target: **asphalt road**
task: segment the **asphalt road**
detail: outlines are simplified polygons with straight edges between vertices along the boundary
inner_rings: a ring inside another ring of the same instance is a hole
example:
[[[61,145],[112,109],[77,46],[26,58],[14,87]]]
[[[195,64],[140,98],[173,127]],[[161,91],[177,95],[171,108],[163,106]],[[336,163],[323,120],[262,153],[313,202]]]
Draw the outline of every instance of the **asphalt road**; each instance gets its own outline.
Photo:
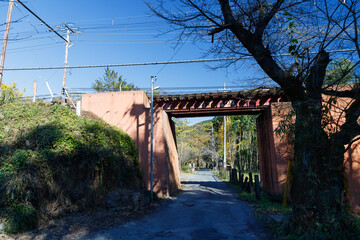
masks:
[[[98,240],[113,239],[129,239],[173,240],[194,239],[198,240],[202,239],[206,240],[235,239],[270,239],[270,235],[266,232],[259,222],[254,217],[253,210],[248,204],[237,199],[236,194],[226,183],[221,182],[213,173],[208,170],[203,169],[195,175],[182,175],[183,192],[173,200],[168,202],[143,219],[141,219],[97,233],[84,239]]]

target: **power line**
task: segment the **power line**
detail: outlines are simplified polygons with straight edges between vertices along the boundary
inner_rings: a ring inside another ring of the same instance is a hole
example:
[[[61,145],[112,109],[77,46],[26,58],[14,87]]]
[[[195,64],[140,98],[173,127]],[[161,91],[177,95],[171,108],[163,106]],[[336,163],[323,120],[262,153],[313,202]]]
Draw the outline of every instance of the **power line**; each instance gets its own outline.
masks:
[[[86,41],[77,41],[78,43],[90,45],[99,45],[97,44],[106,45],[112,45],[131,44],[156,44],[173,43],[191,43],[198,42],[207,43],[211,43],[211,41],[210,40],[196,41],[190,41],[192,40],[187,41],[183,41],[173,40],[175,41],[167,40],[166,39],[163,41],[132,41],[122,42],[112,41],[114,42],[108,41]]]
[[[100,33],[92,32],[90,33],[83,33],[80,35],[85,36],[114,36],[139,35],[177,35],[181,34],[180,32],[164,33],[157,32],[159,33],[153,32],[147,32],[149,33],[143,32],[135,32],[131,33],[125,32],[118,33],[120,32],[112,32],[114,33],[109,32],[105,33]]]
[[[91,68],[97,68],[112,67],[116,67],[137,66],[155,65],[170,64],[174,64],[189,63],[210,62],[215,61],[234,60],[245,59],[249,59],[253,58],[250,55],[246,57],[225,58],[209,59],[185,60],[176,61],[156,62],[133,63],[117,64],[112,64],[94,65],[72,66],[65,67],[68,69],[72,69]],[[64,69],[64,66],[57,66],[55,67],[40,67],[18,68],[7,68],[3,70],[6,71],[15,71],[36,70],[49,70]]]
[[[205,90],[214,89],[220,91],[224,91],[224,86],[206,86],[200,87],[202,86],[181,87],[165,87],[161,87],[161,88],[166,91],[169,90]],[[227,86],[226,90],[229,90],[241,88],[252,88],[255,86],[253,85],[234,85],[230,86]],[[70,92],[71,91],[85,91],[89,90],[96,91],[92,88],[68,88]],[[151,90],[151,88],[147,87],[140,87],[141,90]],[[273,87],[271,86],[266,86],[269,87]]]
[[[54,48],[60,46],[58,45],[51,45],[53,46],[44,47],[40,47],[28,48],[24,50],[16,50],[7,52],[7,54],[13,54],[27,52],[36,51],[46,49]]]
[[[132,16],[116,17],[100,18],[84,19],[74,20],[68,21],[70,22],[74,22],[78,23],[83,22],[96,22],[108,20],[112,20],[112,21],[120,19],[128,19],[130,20],[136,18],[138,18],[151,17],[156,15],[138,15],[136,16]]]
[[[66,42],[68,42],[67,39],[66,39],[62,36],[50,26],[43,20],[31,10],[19,0],[16,1],[18,2],[28,11],[33,15],[45,25],[52,31]]]
[[[90,29],[107,28],[113,28],[118,27],[131,26],[146,25],[150,25],[150,27],[153,27],[154,24],[163,23],[164,23],[164,26],[166,26],[164,22],[160,20],[156,20],[156,21],[136,22],[130,23],[132,22],[119,23],[108,25],[110,24],[98,24],[91,26],[85,26],[81,28],[84,29]]]
[[[194,63],[209,62],[224,61],[248,59],[253,59],[253,56],[244,56],[242,57],[221,58],[207,59],[184,60],[172,61],[151,62],[135,63],[113,64],[91,65],[69,66],[65,67],[68,69],[78,69],[93,68],[116,67],[142,66],[154,65],[171,64],[177,64]],[[4,68],[3,71],[20,71],[43,70],[51,70],[64,69],[64,66],[57,66],[53,67],[34,67],[12,68]],[[353,52],[357,49],[342,49],[340,50],[333,50],[327,51],[330,53]],[[280,54],[276,55],[273,55],[273,57],[291,57],[294,55],[288,54]],[[311,55],[318,54],[317,52],[310,52]]]
[[[185,44],[186,41],[183,42],[183,43],[171,57],[168,61],[169,62],[173,59],[180,50]],[[160,70],[158,71],[156,75],[158,75],[168,64],[169,63],[165,64],[164,64]],[[187,41],[189,37],[190,36],[188,36]]]
[[[61,43],[57,42],[58,43],[54,42],[56,43],[40,44],[36,45],[32,45],[24,47],[10,48],[7,50],[11,52],[12,51],[20,50],[25,49],[29,49],[37,47],[40,47],[52,45],[58,45]]]

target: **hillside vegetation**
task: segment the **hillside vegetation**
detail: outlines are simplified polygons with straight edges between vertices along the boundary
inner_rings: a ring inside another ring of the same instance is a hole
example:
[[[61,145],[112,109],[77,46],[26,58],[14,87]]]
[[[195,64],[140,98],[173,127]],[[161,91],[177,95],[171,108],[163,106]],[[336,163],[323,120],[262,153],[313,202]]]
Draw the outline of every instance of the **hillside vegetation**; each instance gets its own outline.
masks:
[[[34,228],[40,221],[60,216],[72,211],[102,206],[108,193],[121,189],[137,189],[142,187],[142,182],[139,166],[137,149],[131,138],[120,130],[101,121],[97,121],[77,116],[67,108],[60,105],[52,105],[45,103],[21,103],[9,102],[0,105],[0,217],[5,223],[5,231],[14,233],[28,230]]]
[[[217,168],[223,165],[224,148],[223,135],[223,117],[214,117],[212,120],[204,121],[189,127],[187,120],[176,119],[176,132],[179,160],[183,169],[186,169],[188,163],[196,163],[197,166],[206,167],[213,167]],[[257,141],[256,124],[256,116],[248,116],[241,115],[237,116],[230,116],[226,117],[226,148],[227,164],[241,171],[252,172],[258,171]]]

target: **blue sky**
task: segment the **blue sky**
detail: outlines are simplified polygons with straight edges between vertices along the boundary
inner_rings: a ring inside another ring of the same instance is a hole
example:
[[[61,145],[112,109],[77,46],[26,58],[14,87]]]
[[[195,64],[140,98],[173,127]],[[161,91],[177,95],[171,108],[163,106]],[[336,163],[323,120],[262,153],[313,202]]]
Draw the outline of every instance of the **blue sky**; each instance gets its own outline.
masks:
[[[70,39],[75,45],[69,49],[68,66],[166,61],[171,60],[199,59],[204,58],[204,51],[199,48],[206,49],[210,46],[210,36],[208,42],[189,42],[181,43],[177,48],[174,42],[177,34],[166,34],[159,37],[159,33],[166,31],[169,26],[159,18],[152,16],[149,10],[142,0],[125,1],[103,0],[105,1],[83,0],[71,1],[67,0],[57,1],[34,0],[23,2],[53,28],[63,23],[71,23],[78,29],[78,33],[70,35]],[[12,21],[22,19],[17,23],[12,23],[5,62],[5,68],[63,66],[64,61],[65,49],[65,42],[42,24],[17,2],[13,10]],[[251,65],[246,63],[235,72],[235,68],[211,70],[203,64],[188,64],[168,65],[159,72],[157,84],[163,88],[170,87],[198,87],[213,86],[232,85],[252,75]],[[3,79],[4,83],[16,82],[19,89],[26,89],[26,95],[31,95],[33,80],[37,81],[37,95],[49,94],[45,82],[47,80],[54,93],[60,93],[63,74],[63,70],[40,70],[38,71],[5,71]],[[153,66],[121,67],[112,68],[129,81],[141,88],[148,88],[150,84],[150,76],[157,74],[163,66],[158,64]],[[67,72],[66,86],[72,88],[90,88],[92,83],[104,73],[103,67],[93,69],[74,69]],[[0,1],[0,24],[5,22],[8,6],[8,2]],[[0,26],[1,41],[4,33],[5,26]]]

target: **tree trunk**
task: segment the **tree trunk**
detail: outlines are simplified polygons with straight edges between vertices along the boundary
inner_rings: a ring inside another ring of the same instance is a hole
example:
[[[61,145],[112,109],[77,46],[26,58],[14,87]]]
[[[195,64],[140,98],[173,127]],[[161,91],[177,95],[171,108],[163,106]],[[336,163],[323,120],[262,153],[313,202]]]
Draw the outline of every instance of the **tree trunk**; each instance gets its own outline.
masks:
[[[314,216],[322,217],[323,215],[333,211],[339,212],[341,200],[343,162],[344,150],[344,146],[330,141],[326,133],[321,127],[321,110],[311,104],[303,103],[299,107],[295,107],[296,114],[295,133],[295,160],[292,169],[292,175],[291,196],[293,203],[293,212],[295,219],[299,218],[304,221],[308,217],[309,222]]]
[[[293,213],[295,220],[304,223],[308,223],[312,220],[321,218],[330,213],[339,212],[341,203],[342,179],[343,162],[345,149],[341,141],[332,141],[322,125],[323,114],[321,90],[326,68],[329,58],[327,53],[321,52],[308,77],[304,82],[306,86],[306,91],[303,99],[292,101],[292,105],[296,114],[295,127],[294,158],[294,164],[292,168],[292,175],[291,196],[293,203]]]

